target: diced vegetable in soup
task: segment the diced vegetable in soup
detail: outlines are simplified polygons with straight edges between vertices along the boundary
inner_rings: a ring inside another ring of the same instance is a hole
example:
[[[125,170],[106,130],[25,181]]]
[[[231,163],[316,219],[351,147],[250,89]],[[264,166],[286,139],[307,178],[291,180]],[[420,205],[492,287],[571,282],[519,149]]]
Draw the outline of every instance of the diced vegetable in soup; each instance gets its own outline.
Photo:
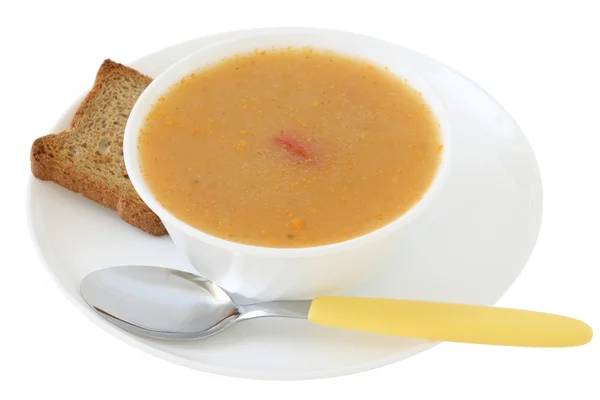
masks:
[[[306,247],[330,244],[354,238],[380,228],[398,218],[419,201],[432,182],[437,170],[442,150],[438,124],[419,93],[386,70],[364,61],[324,51],[287,48],[233,56],[184,78],[159,99],[147,117],[139,137],[140,162],[145,181],[159,202],[177,218],[206,233],[228,240],[251,245],[275,247]]]

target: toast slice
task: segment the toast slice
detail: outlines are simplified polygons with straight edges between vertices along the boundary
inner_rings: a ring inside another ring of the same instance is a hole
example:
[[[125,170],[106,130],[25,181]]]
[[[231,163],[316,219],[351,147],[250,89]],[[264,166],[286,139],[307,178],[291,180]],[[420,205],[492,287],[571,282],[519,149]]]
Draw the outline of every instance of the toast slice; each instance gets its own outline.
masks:
[[[129,114],[138,98],[152,80],[148,77],[133,69],[107,59],[103,63],[98,71],[93,87],[79,107],[67,130],[35,139],[31,149],[31,169],[34,176],[42,180],[54,182],[93,201],[116,211],[124,221],[148,233],[158,236],[167,233],[158,216],[149,209],[136,192],[128,177],[123,158],[123,144],[124,130]]]

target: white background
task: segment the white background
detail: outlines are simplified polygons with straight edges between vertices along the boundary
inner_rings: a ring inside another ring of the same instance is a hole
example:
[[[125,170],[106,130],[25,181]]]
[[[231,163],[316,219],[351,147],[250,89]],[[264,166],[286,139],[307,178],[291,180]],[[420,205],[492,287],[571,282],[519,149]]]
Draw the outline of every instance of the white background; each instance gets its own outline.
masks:
[[[467,75],[498,99],[523,128],[538,158],[544,185],[544,217],[538,244],[524,272],[498,305],[546,311],[578,317],[600,330],[600,259],[598,226],[600,222],[600,14],[598,1],[379,1],[343,2],[325,1],[166,1],[141,3],[105,0],[97,3],[85,1],[3,2],[0,6],[0,85],[2,205],[0,303],[0,364],[2,368],[1,399],[44,398],[53,394],[63,399],[181,398],[246,398],[251,394],[265,398],[382,398],[539,399],[543,398],[600,399],[600,344],[597,338],[585,347],[553,350],[505,348],[444,344],[400,363],[352,376],[305,382],[267,382],[236,379],[202,373],[168,363],[140,351],[107,334],[81,315],[56,288],[35,253],[28,236],[24,207],[26,182],[29,177],[29,148],[34,138],[45,134],[68,105],[89,86],[101,61],[107,57],[125,63],[168,45],[210,33],[245,28],[294,25],[342,29],[377,36],[431,56]]]

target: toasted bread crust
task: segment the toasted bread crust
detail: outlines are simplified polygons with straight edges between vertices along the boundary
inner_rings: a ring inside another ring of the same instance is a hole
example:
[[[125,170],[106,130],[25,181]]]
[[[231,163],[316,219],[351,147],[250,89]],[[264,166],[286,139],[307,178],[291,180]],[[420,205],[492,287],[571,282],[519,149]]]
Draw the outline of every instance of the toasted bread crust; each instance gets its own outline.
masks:
[[[32,173],[38,179],[53,182],[71,191],[78,193],[95,202],[116,211],[121,218],[128,223],[152,235],[159,236],[167,233],[161,221],[138,196],[132,197],[121,192],[104,181],[77,170],[71,162],[55,157],[53,149],[59,149],[68,130],[56,134],[52,134],[36,139],[32,146],[30,156]],[[132,69],[109,60],[105,60],[99,70],[93,87],[79,107],[71,122],[70,129],[74,129],[83,115],[87,112],[102,86],[112,73],[134,78],[147,80],[147,85],[151,82],[150,78]]]
[[[149,85],[153,79],[133,69],[119,63],[117,63],[107,58],[101,65],[97,73],[93,87],[78,108],[70,124],[70,129],[74,128],[89,108],[92,102],[99,92],[103,84],[114,74],[122,76],[128,76],[134,79],[142,79],[146,81],[146,85]]]

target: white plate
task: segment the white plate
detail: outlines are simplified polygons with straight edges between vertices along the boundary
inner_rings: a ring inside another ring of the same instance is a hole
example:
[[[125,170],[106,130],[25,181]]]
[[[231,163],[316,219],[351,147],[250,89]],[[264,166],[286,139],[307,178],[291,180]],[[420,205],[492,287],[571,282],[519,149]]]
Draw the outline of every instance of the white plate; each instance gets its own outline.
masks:
[[[491,305],[498,301],[523,269],[535,244],[541,220],[542,194],[538,168],[531,149],[522,132],[507,112],[491,97],[472,82],[445,66],[420,54],[404,49],[397,56],[411,59],[434,84],[448,107],[454,130],[454,160],[447,184],[435,203],[410,230],[403,241],[398,243],[396,255],[371,281],[349,293],[353,295],[448,301]],[[280,319],[258,320],[242,323],[227,332],[202,341],[178,342],[149,340],[124,333],[93,313],[85,304],[78,291],[80,280],[89,272],[110,265],[139,264],[166,266],[193,271],[176,249],[168,237],[155,238],[143,233],[121,221],[115,213],[53,184],[31,178],[28,208],[32,232],[43,259],[59,286],[78,309],[108,332],[139,348],[170,361],[200,370],[232,376],[265,379],[308,379],[350,374],[382,366],[408,357],[433,346],[432,342],[341,331],[312,325],[305,321]],[[234,33],[228,33],[197,39],[162,50],[129,64],[150,76],[155,76],[175,61],[200,48]],[[51,131],[56,132],[66,128],[81,99],[75,101]]]

